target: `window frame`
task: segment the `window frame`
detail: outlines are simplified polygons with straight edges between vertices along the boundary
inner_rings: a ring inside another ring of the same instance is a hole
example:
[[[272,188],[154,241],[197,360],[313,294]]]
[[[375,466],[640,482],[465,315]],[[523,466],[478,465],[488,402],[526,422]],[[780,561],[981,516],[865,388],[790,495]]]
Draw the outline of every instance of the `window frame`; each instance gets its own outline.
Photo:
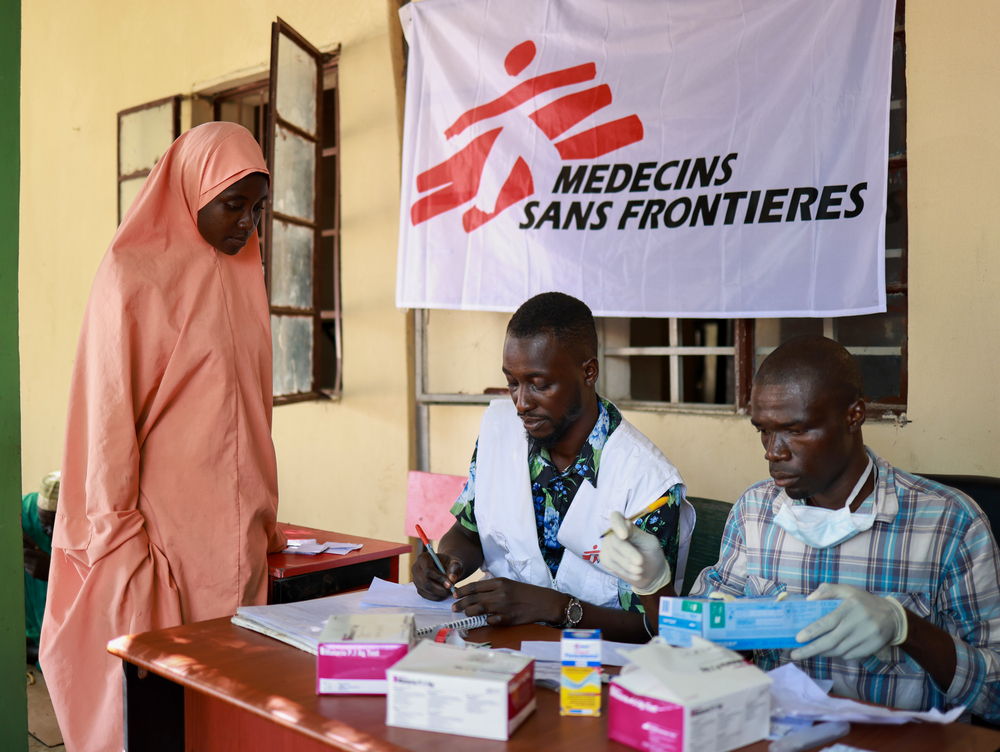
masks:
[[[176,140],[181,132],[181,95],[172,95],[131,107],[118,112],[116,118],[116,162],[117,184],[116,196],[117,206],[117,220],[119,225],[124,217],[121,201],[121,193],[122,185],[125,181],[147,177],[153,168],[139,170],[128,174],[122,174],[122,136],[123,118],[142,111],[157,108],[167,104],[172,104],[172,140]]]

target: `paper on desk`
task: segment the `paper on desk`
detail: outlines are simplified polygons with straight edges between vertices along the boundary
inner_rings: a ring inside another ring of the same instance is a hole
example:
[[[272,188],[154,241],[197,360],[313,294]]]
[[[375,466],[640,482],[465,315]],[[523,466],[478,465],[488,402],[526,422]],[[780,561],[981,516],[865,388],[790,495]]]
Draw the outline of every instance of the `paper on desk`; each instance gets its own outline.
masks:
[[[288,539],[288,545],[281,553],[312,555],[323,553],[343,555],[355,550],[361,549],[364,544],[344,542],[325,542],[319,543],[314,539]]]
[[[408,608],[420,610],[450,611],[455,599],[450,597],[440,601],[434,601],[426,599],[419,595],[413,583],[403,584],[388,582],[376,577],[372,581],[368,590],[361,602],[363,606]]]
[[[521,641],[520,652],[527,654],[540,661],[561,663],[561,646],[559,641]],[[633,644],[608,641],[602,641],[602,655],[601,664],[611,666],[624,666],[627,661],[627,653],[640,646]]]
[[[964,707],[960,706],[943,713],[935,708],[925,712],[897,710],[861,703],[850,699],[830,697],[806,674],[794,664],[789,663],[767,673],[771,679],[772,717],[805,717],[823,721],[840,720],[879,724],[901,724],[916,720],[937,723],[951,723],[964,713]]]

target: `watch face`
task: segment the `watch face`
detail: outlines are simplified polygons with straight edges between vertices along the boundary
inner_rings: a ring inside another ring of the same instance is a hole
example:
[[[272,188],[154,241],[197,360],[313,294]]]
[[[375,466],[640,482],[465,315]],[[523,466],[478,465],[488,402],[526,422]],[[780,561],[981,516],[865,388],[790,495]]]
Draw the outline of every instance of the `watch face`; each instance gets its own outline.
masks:
[[[567,608],[567,619],[572,625],[576,625],[582,618],[583,612],[582,605],[577,601],[573,599]]]

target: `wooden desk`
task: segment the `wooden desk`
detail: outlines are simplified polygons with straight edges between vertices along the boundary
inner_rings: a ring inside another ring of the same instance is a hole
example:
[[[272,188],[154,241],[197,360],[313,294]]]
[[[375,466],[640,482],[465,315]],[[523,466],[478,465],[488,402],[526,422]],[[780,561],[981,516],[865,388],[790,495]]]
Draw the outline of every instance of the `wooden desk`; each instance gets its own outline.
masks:
[[[626,752],[629,748],[606,739],[606,718],[559,717],[557,693],[539,688],[537,709],[507,743],[385,726],[385,699],[377,696],[316,696],[315,691],[315,656],[231,624],[228,619],[217,619],[115,640],[108,649],[125,662],[126,749],[132,752],[155,752],[188,749],[204,752],[326,752],[333,749],[355,752],[442,752],[536,752]],[[855,724],[843,742],[868,750],[906,750],[910,752],[993,752],[1000,747],[1000,732],[963,724],[941,725],[870,726]],[[475,629],[470,638],[491,641],[495,647],[517,647],[522,639],[552,639],[558,632],[545,626]],[[756,752],[767,751],[766,741],[744,748]]]
[[[277,523],[288,538],[314,538],[321,542],[330,541],[361,543],[364,547],[344,555],[330,554],[309,555],[273,553],[268,555],[268,603],[284,603],[311,599],[368,587],[373,577],[399,582],[399,555],[411,552],[409,545],[367,538],[283,523]]]

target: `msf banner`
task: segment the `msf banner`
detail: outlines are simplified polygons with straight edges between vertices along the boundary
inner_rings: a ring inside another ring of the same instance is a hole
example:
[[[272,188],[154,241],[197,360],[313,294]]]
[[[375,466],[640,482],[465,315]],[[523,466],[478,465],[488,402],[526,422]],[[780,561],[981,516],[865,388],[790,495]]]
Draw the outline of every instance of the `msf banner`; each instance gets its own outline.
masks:
[[[560,290],[584,299],[599,315],[720,317],[837,316],[884,311],[884,236],[889,98],[894,0],[423,0],[400,11],[409,44],[396,304],[403,307],[510,311],[541,290]]]

